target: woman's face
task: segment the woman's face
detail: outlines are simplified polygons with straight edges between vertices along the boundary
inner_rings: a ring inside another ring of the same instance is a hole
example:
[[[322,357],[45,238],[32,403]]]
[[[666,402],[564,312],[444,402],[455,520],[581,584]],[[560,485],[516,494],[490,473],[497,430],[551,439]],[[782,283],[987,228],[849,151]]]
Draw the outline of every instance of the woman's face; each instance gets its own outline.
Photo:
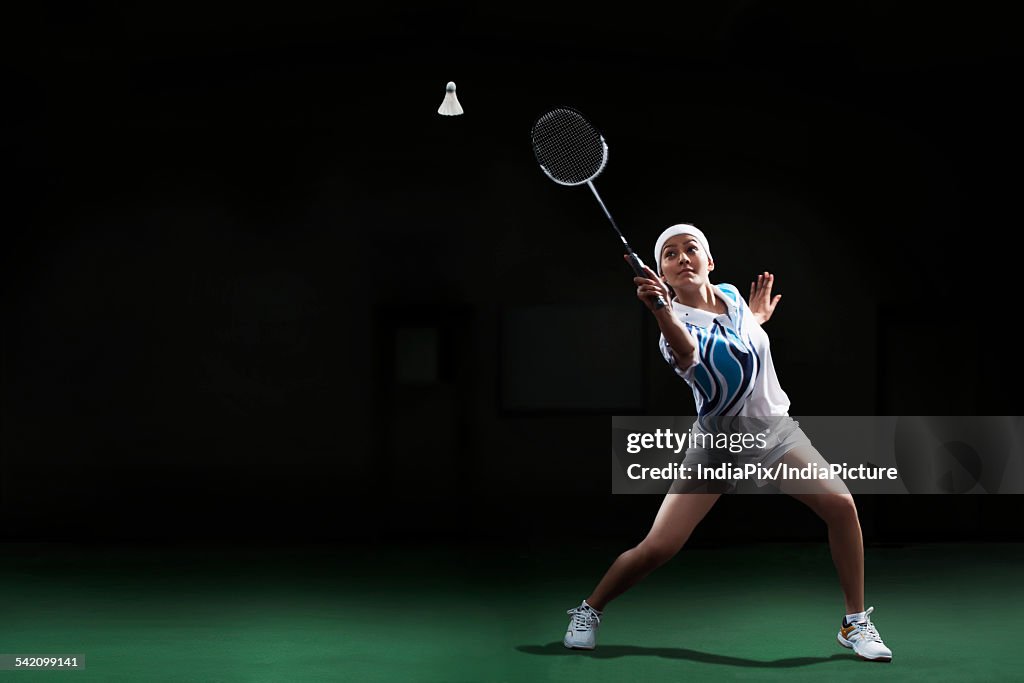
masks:
[[[665,281],[677,291],[698,287],[707,282],[709,272],[714,269],[714,262],[708,258],[707,254],[697,239],[691,235],[684,234],[670,238],[663,247],[661,259],[661,271]]]

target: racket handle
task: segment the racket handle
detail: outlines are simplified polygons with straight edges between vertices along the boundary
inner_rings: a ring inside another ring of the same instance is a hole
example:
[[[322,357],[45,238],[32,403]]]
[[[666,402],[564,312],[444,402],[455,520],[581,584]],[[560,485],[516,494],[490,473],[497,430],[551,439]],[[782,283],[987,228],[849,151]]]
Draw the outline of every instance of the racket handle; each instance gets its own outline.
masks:
[[[640,259],[632,250],[628,250],[628,256],[631,266],[638,277],[648,277],[648,273],[644,269],[644,265]],[[655,310],[659,310],[667,305],[664,299],[659,295],[654,304]]]

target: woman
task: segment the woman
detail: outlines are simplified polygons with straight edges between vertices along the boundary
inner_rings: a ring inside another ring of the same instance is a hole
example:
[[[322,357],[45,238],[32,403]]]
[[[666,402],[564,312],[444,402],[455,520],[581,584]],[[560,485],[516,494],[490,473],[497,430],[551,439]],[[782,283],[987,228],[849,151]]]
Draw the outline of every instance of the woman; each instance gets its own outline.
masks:
[[[751,286],[749,307],[733,285],[713,285],[708,278],[715,266],[705,234],[692,225],[680,224],[666,229],[656,242],[655,257],[658,273],[646,267],[649,277],[634,277],[638,297],[654,315],[662,332],[659,345],[666,360],[693,390],[698,416],[693,433],[716,431],[716,420],[730,418],[771,425],[771,437],[755,458],[765,468],[781,461],[797,469],[809,463],[827,465],[788,412],[790,402],[778,382],[771,359],[768,336],[760,326],[770,318],[782,295],[772,296],[773,275],[765,271]],[[581,605],[568,611],[572,616],[563,643],[568,648],[593,650],[604,606],[675,555],[722,493],[680,488],[677,482],[666,496],[647,536],[635,547],[621,554]],[[863,609],[863,539],[854,501],[843,481],[839,479],[802,481],[800,491],[782,489],[805,504],[826,522],[831,553],[845,598],[845,615],[836,639],[865,660],[889,662],[892,657],[869,618],[874,608]],[[684,465],[707,461],[713,453],[700,448],[687,449]],[[660,309],[654,308],[658,295],[671,304]]]

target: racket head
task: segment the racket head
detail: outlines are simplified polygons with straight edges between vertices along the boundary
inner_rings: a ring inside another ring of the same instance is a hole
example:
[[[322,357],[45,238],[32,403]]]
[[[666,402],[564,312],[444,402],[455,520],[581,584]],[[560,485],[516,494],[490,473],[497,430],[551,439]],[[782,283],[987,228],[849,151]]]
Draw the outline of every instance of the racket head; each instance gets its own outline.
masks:
[[[543,172],[556,183],[568,186],[580,185],[591,181],[603,171],[608,159],[608,147],[602,135],[580,112],[569,107],[559,107],[539,116],[531,130],[531,140],[535,156]]]

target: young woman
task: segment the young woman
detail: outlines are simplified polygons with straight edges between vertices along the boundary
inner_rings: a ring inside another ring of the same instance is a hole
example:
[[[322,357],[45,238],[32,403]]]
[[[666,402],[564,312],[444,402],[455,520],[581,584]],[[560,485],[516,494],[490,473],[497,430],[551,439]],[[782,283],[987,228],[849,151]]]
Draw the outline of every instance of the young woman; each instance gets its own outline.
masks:
[[[770,318],[782,296],[772,296],[773,275],[765,271],[751,286],[749,306],[732,284],[713,285],[708,276],[716,268],[704,233],[690,224],[668,227],[656,241],[655,258],[659,273],[647,268],[648,278],[636,277],[637,295],[654,315],[662,332],[659,344],[664,358],[692,389],[699,417],[693,433],[713,431],[716,419],[750,420],[747,424],[770,425],[765,446],[753,456],[766,468],[780,461],[797,468],[809,464],[828,466],[795,421],[788,416],[789,400],[779,384],[771,359],[768,336],[760,326]],[[677,484],[667,494],[647,536],[637,546],[621,554],[582,605],[567,611],[572,616],[563,643],[570,649],[594,649],[602,614],[607,604],[675,555],[722,493],[700,492],[692,487],[684,489]],[[874,608],[864,609],[863,541],[855,503],[845,484],[839,479],[801,481],[799,491],[782,489],[808,506],[827,523],[830,548],[845,600],[845,615],[836,639],[865,660],[891,662],[891,654],[869,618]],[[683,464],[707,463],[713,454],[703,448],[689,448]],[[654,303],[659,295],[671,305],[656,310]]]

